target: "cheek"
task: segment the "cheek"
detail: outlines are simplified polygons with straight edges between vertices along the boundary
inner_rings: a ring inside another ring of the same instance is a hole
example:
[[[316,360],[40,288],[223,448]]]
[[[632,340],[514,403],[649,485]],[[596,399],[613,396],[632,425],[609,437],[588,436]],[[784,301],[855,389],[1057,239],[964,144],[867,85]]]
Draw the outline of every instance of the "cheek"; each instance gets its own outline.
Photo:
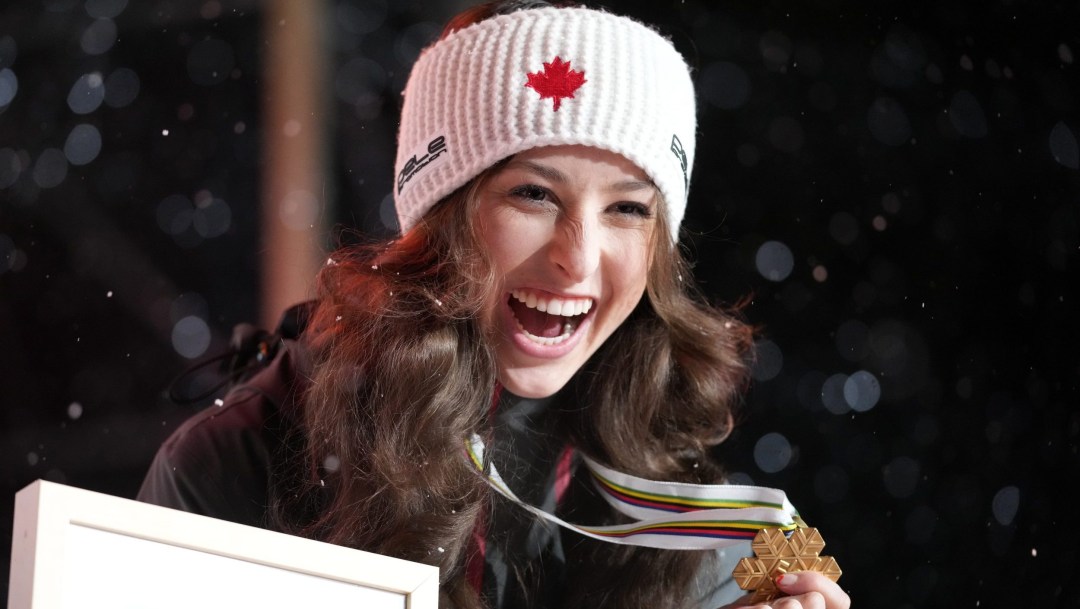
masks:
[[[614,274],[613,285],[617,291],[616,295],[621,313],[627,315],[637,304],[646,288],[649,270],[652,262],[651,249],[645,244],[635,244],[632,248],[628,248],[616,257],[612,269]]]
[[[495,272],[497,281],[505,279],[508,272],[520,265],[522,258],[521,252],[525,249],[523,241],[515,240],[512,232],[506,231],[482,240],[480,244],[491,263],[492,268]]]
[[[506,275],[522,265],[545,245],[545,230],[541,223],[532,221],[527,217],[518,217],[503,210],[495,210],[488,222],[484,225],[480,234],[480,245],[491,262],[498,279],[505,279]]]

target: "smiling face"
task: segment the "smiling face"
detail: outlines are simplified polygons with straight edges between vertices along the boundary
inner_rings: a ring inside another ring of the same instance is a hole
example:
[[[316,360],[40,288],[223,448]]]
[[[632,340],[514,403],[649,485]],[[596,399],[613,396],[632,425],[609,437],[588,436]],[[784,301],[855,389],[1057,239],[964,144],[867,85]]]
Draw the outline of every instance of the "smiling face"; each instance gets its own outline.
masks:
[[[546,397],[558,391],[631,313],[643,295],[657,232],[659,205],[656,188],[641,169],[616,153],[580,145],[565,145],[532,149],[515,155],[483,184],[476,207],[479,239],[499,281],[485,320],[497,360],[499,380],[507,390],[522,397]]]

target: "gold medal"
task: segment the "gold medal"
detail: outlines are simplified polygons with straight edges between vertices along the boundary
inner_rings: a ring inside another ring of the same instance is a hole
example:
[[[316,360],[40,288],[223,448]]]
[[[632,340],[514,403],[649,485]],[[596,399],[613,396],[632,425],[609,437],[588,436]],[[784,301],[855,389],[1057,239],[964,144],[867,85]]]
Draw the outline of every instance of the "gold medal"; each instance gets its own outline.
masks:
[[[819,555],[825,544],[823,538],[816,528],[803,527],[797,529],[788,537],[779,528],[766,528],[759,531],[751,544],[755,557],[741,559],[733,571],[733,577],[741,589],[754,591],[750,603],[767,602],[784,594],[775,584],[776,578],[782,574],[800,571],[815,571],[821,573],[834,582],[840,578],[841,571],[834,558]]]

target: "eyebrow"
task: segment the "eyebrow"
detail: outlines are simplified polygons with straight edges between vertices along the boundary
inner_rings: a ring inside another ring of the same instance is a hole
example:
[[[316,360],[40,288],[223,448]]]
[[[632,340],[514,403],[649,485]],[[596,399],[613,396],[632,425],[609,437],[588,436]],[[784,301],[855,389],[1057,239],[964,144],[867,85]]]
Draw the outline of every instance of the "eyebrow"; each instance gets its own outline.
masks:
[[[553,167],[531,161],[514,159],[508,163],[508,167],[520,166],[529,171],[534,173],[547,180],[561,184],[569,183],[569,179],[564,173]],[[647,180],[626,180],[614,183],[608,186],[608,190],[616,192],[633,192],[645,189],[656,189],[655,183]]]

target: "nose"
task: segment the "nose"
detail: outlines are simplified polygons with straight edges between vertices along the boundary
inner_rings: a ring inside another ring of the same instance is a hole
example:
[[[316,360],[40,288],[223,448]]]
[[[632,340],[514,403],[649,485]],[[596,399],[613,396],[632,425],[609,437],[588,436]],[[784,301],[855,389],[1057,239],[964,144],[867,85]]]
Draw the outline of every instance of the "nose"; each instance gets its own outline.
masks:
[[[596,220],[588,217],[572,217],[568,215],[560,218],[549,248],[551,260],[571,281],[579,282],[591,276],[597,269],[600,263],[602,248],[601,231]]]

